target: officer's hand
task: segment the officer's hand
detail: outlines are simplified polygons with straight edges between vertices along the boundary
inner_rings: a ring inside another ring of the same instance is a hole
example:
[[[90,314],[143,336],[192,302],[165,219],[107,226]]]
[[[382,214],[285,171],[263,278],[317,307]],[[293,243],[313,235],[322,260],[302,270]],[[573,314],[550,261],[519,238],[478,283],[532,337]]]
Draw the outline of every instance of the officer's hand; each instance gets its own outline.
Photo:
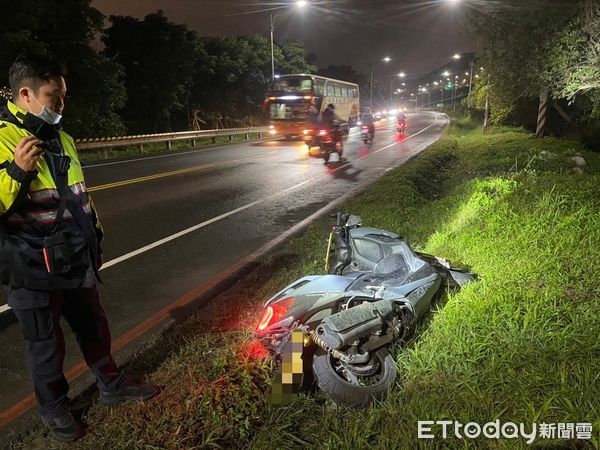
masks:
[[[26,172],[31,172],[35,170],[38,159],[43,152],[41,148],[35,146],[43,143],[34,136],[28,136],[21,139],[21,140],[15,149],[15,154],[14,158],[15,162],[19,168]]]

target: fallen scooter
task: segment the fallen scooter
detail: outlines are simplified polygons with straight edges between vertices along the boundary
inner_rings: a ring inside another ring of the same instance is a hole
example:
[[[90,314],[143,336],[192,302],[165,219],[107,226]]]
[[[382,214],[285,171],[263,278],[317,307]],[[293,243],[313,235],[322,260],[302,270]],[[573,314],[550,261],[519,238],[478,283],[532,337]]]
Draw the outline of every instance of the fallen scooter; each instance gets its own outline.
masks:
[[[477,278],[473,273],[449,267],[448,261],[429,255],[414,252],[403,238],[395,233],[375,228],[362,228],[360,218],[354,215],[338,213],[329,240],[326,261],[326,275],[315,275],[302,277],[277,293],[265,303],[263,315],[253,335],[278,359],[291,352],[298,353],[298,339],[290,339],[301,333],[302,378],[297,389],[309,389],[316,385],[338,404],[354,407],[363,407],[384,398],[394,383],[397,374],[396,363],[388,348],[392,343],[413,337],[416,323],[429,311],[432,300],[440,295],[446,286],[461,287]]]

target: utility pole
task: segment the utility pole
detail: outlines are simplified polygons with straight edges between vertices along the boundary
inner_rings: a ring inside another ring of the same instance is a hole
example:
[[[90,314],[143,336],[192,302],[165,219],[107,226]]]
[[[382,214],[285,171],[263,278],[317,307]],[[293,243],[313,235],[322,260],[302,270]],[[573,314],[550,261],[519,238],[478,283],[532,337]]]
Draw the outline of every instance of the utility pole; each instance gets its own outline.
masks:
[[[483,129],[482,131],[485,135],[488,131],[489,115],[489,99],[490,81],[490,77],[488,72],[487,82],[486,93],[485,109],[484,114],[484,118]]]
[[[456,108],[456,79],[453,87],[452,96],[452,101],[453,109],[455,112]]]
[[[371,114],[373,110],[373,66],[371,66],[370,77],[370,104]]]
[[[540,94],[540,98],[538,114],[536,133],[536,138],[543,138],[544,136],[546,120],[548,105],[549,93],[547,88],[543,88]]]
[[[271,54],[272,76],[272,83],[274,87],[275,79],[274,58],[274,22],[275,18],[273,14],[271,12],[270,17],[270,34]]]
[[[475,57],[472,57],[470,63],[470,70],[469,89],[469,95],[471,94],[473,77],[474,58]]]

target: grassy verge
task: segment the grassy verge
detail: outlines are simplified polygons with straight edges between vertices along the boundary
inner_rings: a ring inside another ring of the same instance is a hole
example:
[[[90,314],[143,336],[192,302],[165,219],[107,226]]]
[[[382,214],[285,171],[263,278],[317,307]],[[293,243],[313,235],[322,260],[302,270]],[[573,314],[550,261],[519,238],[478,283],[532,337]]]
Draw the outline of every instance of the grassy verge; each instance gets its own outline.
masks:
[[[144,144],[144,151],[142,153],[139,145],[135,145],[119,147],[111,147],[95,150],[88,150],[79,152],[80,160],[85,162],[134,156],[138,156],[142,154],[148,154],[167,152],[166,143],[161,143],[156,143]],[[196,138],[196,143],[195,148],[213,145],[233,143],[246,141],[245,135],[232,135],[230,140],[230,136],[217,136],[214,140],[210,137]],[[172,141],[171,151],[186,150],[192,149],[190,140]],[[249,133],[249,140],[260,139],[260,133]]]
[[[285,284],[303,274],[321,272],[327,223],[318,223],[265,261],[233,288],[163,335],[154,346],[133,362],[130,369],[165,387],[158,400],[115,408],[92,406],[85,415],[94,428],[86,439],[67,448],[155,449],[198,448],[362,448],[404,449],[436,447],[513,449],[526,447],[525,440],[417,440],[417,420],[447,420],[484,423],[491,421],[537,423],[593,422],[593,441],[539,440],[531,447],[574,448],[597,447],[600,428],[600,298],[598,285],[600,254],[600,157],[585,151],[574,142],[552,139],[538,141],[519,129],[497,128],[484,138],[476,125],[465,120],[454,120],[445,136],[420,157],[385,176],[368,191],[344,207],[362,216],[364,224],[399,231],[417,248],[470,266],[482,279],[436,305],[427,323],[420,327],[418,338],[395,352],[401,375],[389,398],[377,407],[358,412],[334,407],[321,396],[302,397],[289,407],[271,408],[267,396],[273,372],[271,362],[257,353],[250,338],[263,300]],[[582,173],[576,173],[569,158],[580,152],[589,163]]]

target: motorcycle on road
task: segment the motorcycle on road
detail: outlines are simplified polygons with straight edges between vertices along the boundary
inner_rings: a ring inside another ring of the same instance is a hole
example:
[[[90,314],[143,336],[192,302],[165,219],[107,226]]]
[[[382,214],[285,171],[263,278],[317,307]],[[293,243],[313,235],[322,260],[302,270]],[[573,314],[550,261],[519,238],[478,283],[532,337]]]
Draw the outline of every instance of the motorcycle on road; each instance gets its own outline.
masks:
[[[407,121],[404,119],[400,119],[397,123],[397,131],[400,136],[402,136],[405,134],[407,126]]]
[[[299,388],[310,389],[316,385],[338,404],[353,407],[363,407],[384,398],[396,379],[397,366],[388,346],[395,342],[405,341],[413,336],[416,323],[429,311],[432,301],[441,294],[446,286],[460,287],[477,278],[472,273],[450,267],[447,261],[430,255],[414,252],[403,238],[395,233],[380,229],[360,227],[361,219],[356,215],[337,213],[336,223],[330,235],[326,258],[326,275],[315,275],[302,277],[284,288],[265,303],[262,317],[253,335],[278,359],[291,349],[291,338],[294,333],[302,333],[302,379]]]
[[[336,121],[330,129],[322,127],[315,130],[310,130],[311,134],[310,138],[307,142],[308,153],[310,154],[313,148],[318,146],[319,152],[319,156],[324,159],[326,165],[329,161],[332,153],[338,153],[338,159],[341,160],[343,153],[343,144],[342,137],[343,133],[340,126],[339,122]]]
[[[374,132],[372,128],[368,125],[362,125],[361,128],[361,139],[363,140],[364,144],[372,143],[374,138]]]

